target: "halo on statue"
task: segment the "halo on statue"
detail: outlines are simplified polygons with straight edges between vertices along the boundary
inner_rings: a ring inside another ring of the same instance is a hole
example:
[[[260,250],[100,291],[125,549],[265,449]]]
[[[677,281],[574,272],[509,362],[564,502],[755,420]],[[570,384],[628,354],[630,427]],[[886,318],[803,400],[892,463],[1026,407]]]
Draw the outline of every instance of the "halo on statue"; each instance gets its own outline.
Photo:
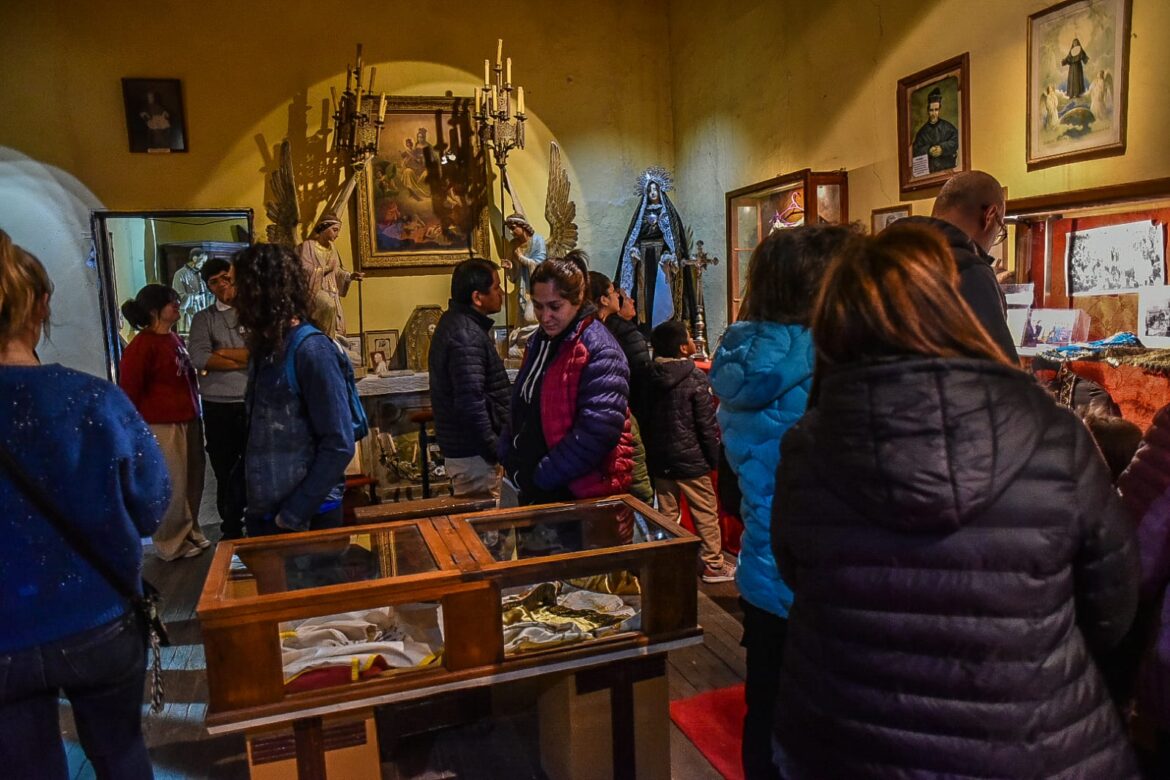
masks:
[[[651,166],[644,170],[638,177],[636,181],[636,190],[635,194],[641,197],[645,195],[651,183],[657,184],[660,192],[664,193],[673,190],[673,177],[670,171],[661,166]]]

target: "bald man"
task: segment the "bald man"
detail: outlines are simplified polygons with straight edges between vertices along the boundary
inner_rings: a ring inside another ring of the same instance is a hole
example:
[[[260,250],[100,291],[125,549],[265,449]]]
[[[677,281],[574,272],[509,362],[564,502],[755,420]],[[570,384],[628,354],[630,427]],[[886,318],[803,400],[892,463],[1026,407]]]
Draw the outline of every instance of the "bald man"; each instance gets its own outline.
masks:
[[[992,267],[994,260],[987,252],[1006,238],[1005,205],[1002,186],[993,176],[981,171],[970,171],[957,174],[946,182],[935,201],[931,217],[908,217],[896,222],[926,226],[942,233],[955,258],[960,276],[960,292],[994,342],[1015,366],[1019,360],[1006,320],[1006,302]]]

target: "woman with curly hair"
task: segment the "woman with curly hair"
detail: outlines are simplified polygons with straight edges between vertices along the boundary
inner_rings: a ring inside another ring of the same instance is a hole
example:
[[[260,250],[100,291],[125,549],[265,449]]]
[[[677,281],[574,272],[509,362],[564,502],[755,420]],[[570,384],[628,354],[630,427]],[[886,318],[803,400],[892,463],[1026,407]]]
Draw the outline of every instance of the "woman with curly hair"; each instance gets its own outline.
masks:
[[[347,385],[334,344],[309,323],[310,303],[309,286],[298,258],[289,248],[272,244],[258,244],[241,251],[234,259],[232,273],[240,321],[252,359],[247,397],[249,432],[245,458],[247,493],[246,529],[249,536],[340,526],[345,467],[353,456],[354,444]],[[296,343],[291,355],[286,354],[288,345]],[[297,388],[290,382],[290,364]]]

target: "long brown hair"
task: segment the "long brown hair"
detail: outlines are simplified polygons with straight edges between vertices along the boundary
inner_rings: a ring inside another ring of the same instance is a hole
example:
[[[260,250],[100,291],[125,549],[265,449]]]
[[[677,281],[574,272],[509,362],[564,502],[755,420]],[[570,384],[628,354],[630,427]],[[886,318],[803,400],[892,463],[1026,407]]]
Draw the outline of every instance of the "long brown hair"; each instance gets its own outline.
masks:
[[[857,231],[848,226],[828,225],[812,225],[776,231],[763,240],[752,253],[747,270],[744,296],[738,315],[739,320],[776,322],[786,324],[808,325],[818,288],[832,259]]]
[[[914,226],[894,225],[874,237],[857,237],[848,243],[829,269],[813,311],[812,330],[819,357],[827,364],[845,364],[879,357],[909,355],[982,358],[1006,364],[1006,358],[984,330],[958,291],[958,269],[948,247],[934,231]]]
[[[33,255],[14,243],[5,231],[0,230],[0,348],[24,332],[38,312],[38,307],[46,295],[52,296],[53,285],[40,261]],[[43,329],[47,336],[49,326],[49,312],[46,307]]]

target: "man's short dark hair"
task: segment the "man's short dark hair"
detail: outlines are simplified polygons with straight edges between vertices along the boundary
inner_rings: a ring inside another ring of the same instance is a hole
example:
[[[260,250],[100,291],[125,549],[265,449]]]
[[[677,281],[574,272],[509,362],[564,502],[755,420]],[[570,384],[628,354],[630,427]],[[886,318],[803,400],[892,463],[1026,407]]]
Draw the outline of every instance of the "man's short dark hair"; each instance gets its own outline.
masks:
[[[200,270],[200,275],[205,285],[209,283],[210,279],[216,275],[230,270],[231,264],[227,259],[220,257],[212,257],[205,262]]]
[[[472,305],[472,292],[488,293],[492,286],[495,267],[490,261],[476,257],[461,262],[456,266],[452,275],[451,288],[451,297],[454,301],[467,305]]]
[[[651,344],[653,348],[655,357],[677,358],[682,356],[682,348],[687,344],[690,337],[685,324],[679,320],[667,320],[654,328],[651,337]]]
[[[611,281],[608,277],[601,273],[596,271],[590,271],[588,277],[589,284],[590,298],[596,304],[601,297],[605,296],[612,285]]]

